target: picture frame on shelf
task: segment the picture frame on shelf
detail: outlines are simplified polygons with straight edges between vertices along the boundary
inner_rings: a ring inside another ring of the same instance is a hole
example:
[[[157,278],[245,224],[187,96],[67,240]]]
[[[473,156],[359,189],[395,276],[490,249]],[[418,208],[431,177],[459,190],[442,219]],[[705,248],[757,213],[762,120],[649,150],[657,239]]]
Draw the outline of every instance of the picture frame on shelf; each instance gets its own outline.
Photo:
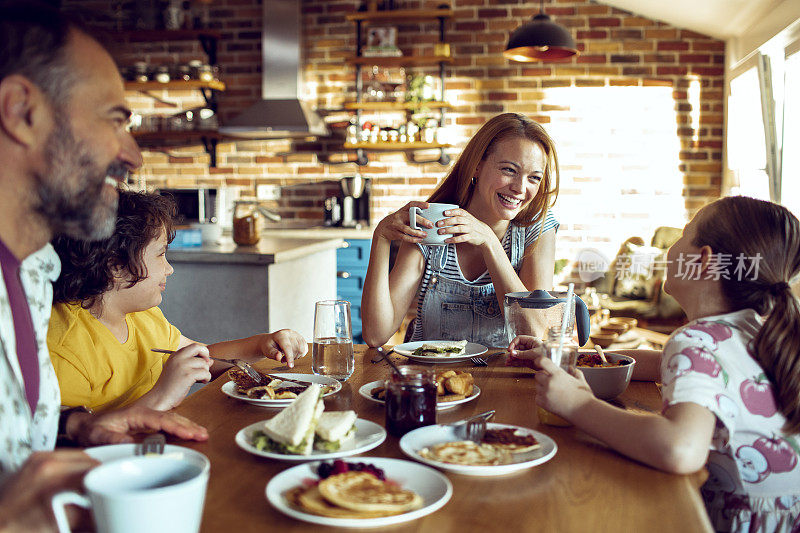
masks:
[[[386,27],[371,27],[367,29],[366,36],[366,45],[363,50],[362,54],[366,57],[399,57],[403,55],[401,50],[397,46],[397,27],[388,26]]]

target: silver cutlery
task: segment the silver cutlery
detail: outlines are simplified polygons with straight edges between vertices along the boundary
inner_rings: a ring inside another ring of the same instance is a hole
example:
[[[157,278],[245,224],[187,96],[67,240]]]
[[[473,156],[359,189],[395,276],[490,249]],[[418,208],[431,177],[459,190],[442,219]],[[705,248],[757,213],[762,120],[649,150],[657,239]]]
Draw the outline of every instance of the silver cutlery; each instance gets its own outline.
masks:
[[[308,386],[314,384],[313,382],[292,379],[272,374],[262,374],[248,363],[241,359],[225,359],[209,356],[212,360],[236,366],[244,372],[257,383],[260,385],[264,385],[264,376],[273,379],[295,383],[301,385]],[[157,353],[173,354],[175,351],[164,349],[154,348],[150,350]]]
[[[486,355],[483,357],[479,357],[477,356],[470,359],[474,366],[479,366],[483,367],[488,366],[488,361],[490,357],[503,353],[504,352],[495,352]]]
[[[386,357],[388,362],[388,356],[395,351],[394,350],[393,348],[387,351],[386,351],[381,347],[380,347],[376,349],[378,353],[378,355],[377,356],[372,358],[371,362],[373,363],[377,363],[384,359]]]
[[[485,418],[476,418],[469,421],[466,426],[466,437],[467,439],[476,443],[480,443],[485,435],[487,427],[487,423]]]
[[[162,455],[165,448],[166,439],[164,434],[160,433],[149,434],[140,444],[139,443],[136,447],[135,455],[147,456],[148,455]]]
[[[477,443],[481,442],[486,432],[487,426],[487,421],[493,417],[495,410],[490,410],[485,412],[478,414],[450,424],[445,424],[448,426],[455,426],[456,434],[462,437]]]

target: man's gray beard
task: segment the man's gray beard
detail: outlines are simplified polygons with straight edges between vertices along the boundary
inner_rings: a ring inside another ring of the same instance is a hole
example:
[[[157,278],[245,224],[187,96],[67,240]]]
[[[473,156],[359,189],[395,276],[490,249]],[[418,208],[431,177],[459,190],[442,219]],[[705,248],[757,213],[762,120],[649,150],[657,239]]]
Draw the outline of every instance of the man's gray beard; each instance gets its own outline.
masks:
[[[99,240],[111,236],[115,227],[118,197],[116,192],[105,186],[105,176],[118,171],[119,162],[115,162],[107,169],[100,169],[84,145],[76,140],[69,125],[63,118],[63,114],[57,110],[55,114],[55,126],[46,144],[45,155],[48,166],[47,176],[36,174],[36,194],[39,200],[35,210],[46,220],[53,235],[63,234],[79,240]]]

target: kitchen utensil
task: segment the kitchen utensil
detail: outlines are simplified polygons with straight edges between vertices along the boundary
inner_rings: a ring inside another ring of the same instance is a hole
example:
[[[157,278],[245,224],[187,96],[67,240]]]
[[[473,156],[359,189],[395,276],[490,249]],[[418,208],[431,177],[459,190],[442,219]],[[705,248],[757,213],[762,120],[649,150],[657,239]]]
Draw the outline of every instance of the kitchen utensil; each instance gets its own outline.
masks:
[[[373,363],[377,363],[383,360],[384,356],[387,356],[394,352],[393,348],[387,351],[383,350],[383,348],[382,347],[377,349],[378,354],[377,356],[372,358],[371,361]]]
[[[552,292],[538,290],[536,291],[507,293],[504,298],[504,312],[506,331],[509,342],[519,335],[531,335],[543,340],[549,328],[553,326],[561,327],[561,320],[566,300],[564,293]],[[577,325],[578,344],[582,346],[588,341],[590,331],[589,314],[585,303],[578,296],[573,296],[574,304],[573,322]],[[569,331],[573,324],[567,324]]]
[[[138,455],[150,455],[155,454],[160,455],[164,452],[166,441],[165,435],[161,433],[155,433],[149,435],[137,446],[135,454]]]
[[[603,363],[607,365],[608,361],[605,355],[601,346],[597,345],[595,345],[595,349]]]
[[[465,418],[448,424],[443,424],[446,426],[461,426],[466,424],[475,419],[482,419],[488,422],[494,415],[496,411],[494,410],[490,410],[474,415]]]
[[[216,361],[236,366],[246,373],[250,377],[260,384],[263,384],[263,376],[283,381],[287,381],[306,386],[312,385],[312,382],[292,379],[265,373],[263,375],[244,360],[236,358],[232,359],[225,359],[209,356],[210,359]],[[150,350],[158,353],[173,354],[174,351],[165,349],[155,348]]]
[[[467,439],[477,443],[481,442],[486,432],[487,424],[486,420],[483,418],[471,419],[467,424],[466,431]]]
[[[400,374],[400,370],[397,366],[388,356],[393,350],[388,351],[390,352],[385,352],[382,347],[377,348],[377,350],[381,355],[384,360],[388,363],[397,374]]]
[[[366,182],[358,173],[357,175],[341,178],[340,184],[343,194],[356,199],[360,198],[364,191]]]

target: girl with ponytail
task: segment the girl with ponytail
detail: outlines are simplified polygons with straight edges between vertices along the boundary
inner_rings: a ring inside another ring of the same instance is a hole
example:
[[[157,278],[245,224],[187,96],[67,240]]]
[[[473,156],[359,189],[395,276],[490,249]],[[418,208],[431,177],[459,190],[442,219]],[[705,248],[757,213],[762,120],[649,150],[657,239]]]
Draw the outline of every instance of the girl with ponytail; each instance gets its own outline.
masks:
[[[800,531],[800,303],[789,287],[800,280],[800,224],[793,214],[780,205],[744,197],[726,197],[703,208],[684,229],[682,237],[668,250],[665,289],[684,307],[690,322],[672,334],[660,357],[660,378],[664,403],[661,415],[645,415],[620,409],[595,398],[579,371],[565,372],[534,350],[511,353],[530,362],[537,371],[537,403],[638,461],[674,473],[691,473],[705,465],[710,475],[702,491],[711,522],[717,531]],[[527,345],[524,339],[517,339],[510,347]]]

